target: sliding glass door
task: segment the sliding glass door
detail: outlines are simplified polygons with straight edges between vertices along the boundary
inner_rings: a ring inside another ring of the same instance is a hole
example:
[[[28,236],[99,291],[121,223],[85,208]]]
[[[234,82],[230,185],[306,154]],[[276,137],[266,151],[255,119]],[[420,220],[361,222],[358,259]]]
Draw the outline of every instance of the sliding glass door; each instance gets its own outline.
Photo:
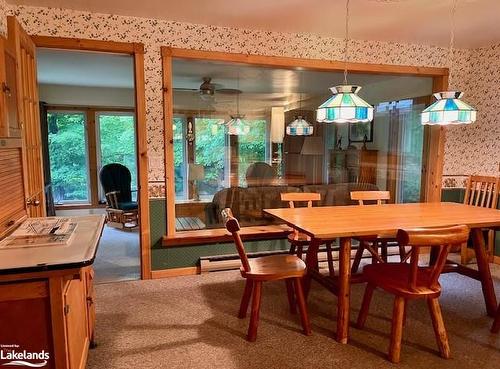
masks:
[[[135,127],[135,117],[134,113],[128,112],[96,112],[96,119],[98,174],[104,165],[112,163],[118,163],[127,167],[130,171],[132,179],[132,190],[137,190],[137,173]],[[104,201],[105,197],[101,187],[99,185],[100,196],[100,200]],[[137,192],[133,192],[134,198]]]
[[[90,203],[89,168],[89,161],[86,128],[87,130],[86,113],[77,111],[49,111],[47,115],[48,121],[48,131],[49,153],[51,176],[54,201],[56,205],[61,205],[69,203]]]

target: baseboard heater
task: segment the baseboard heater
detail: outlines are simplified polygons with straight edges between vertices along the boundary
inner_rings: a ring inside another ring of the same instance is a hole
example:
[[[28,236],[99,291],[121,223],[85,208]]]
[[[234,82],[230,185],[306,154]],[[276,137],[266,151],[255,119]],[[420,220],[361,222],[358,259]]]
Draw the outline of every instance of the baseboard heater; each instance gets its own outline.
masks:
[[[225,255],[219,255],[200,257],[200,273],[203,274],[211,272],[240,269],[241,263],[238,254],[227,254]],[[274,251],[265,251],[252,253],[248,253],[247,256],[251,258],[274,255],[287,254],[289,250],[276,250]],[[327,261],[326,246],[322,246],[319,250],[318,256],[318,260],[321,264]],[[399,255],[399,250],[397,246],[388,246],[388,256]],[[338,253],[339,247],[337,246],[332,246],[333,260],[338,261],[339,257]],[[371,258],[369,252],[365,250],[362,258]],[[358,247],[353,245],[351,254],[353,258]],[[303,256],[305,259],[305,250]]]

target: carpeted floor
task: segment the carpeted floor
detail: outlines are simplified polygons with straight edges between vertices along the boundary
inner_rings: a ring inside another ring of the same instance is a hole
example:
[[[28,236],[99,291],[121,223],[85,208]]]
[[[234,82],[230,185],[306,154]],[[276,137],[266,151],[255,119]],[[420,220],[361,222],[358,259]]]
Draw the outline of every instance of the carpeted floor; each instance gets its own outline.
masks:
[[[237,320],[236,314],[244,283],[236,270],[209,274],[148,281],[137,281],[97,285],[97,348],[90,351],[88,369],[232,368],[395,368],[385,358],[389,340],[392,297],[382,292],[375,293],[371,311],[365,331],[350,328],[350,345],[340,345],[334,339],[336,308],[336,298],[314,282],[309,301],[309,307],[313,328],[313,336],[307,337],[301,334],[298,316],[291,315],[288,311],[284,282],[267,283],[264,288],[260,323],[257,342],[249,344],[245,339],[248,320]],[[441,298],[442,309],[451,344],[452,359],[446,361],[438,356],[431,323],[425,302],[410,303],[405,329],[400,368],[500,368],[500,336],[489,333],[492,320],[486,316],[479,282],[450,273],[441,278],[444,291]],[[355,285],[352,289],[351,321],[357,317],[364,285]],[[496,289],[500,292],[500,267],[494,266]]]

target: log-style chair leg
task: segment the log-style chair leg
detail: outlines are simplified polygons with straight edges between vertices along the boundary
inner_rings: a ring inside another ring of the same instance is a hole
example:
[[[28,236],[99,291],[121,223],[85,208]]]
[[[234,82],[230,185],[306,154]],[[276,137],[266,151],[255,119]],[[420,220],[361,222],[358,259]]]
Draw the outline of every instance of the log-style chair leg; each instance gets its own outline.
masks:
[[[247,314],[248,307],[252,293],[253,285],[253,281],[247,278],[244,291],[240,305],[239,313],[238,314],[238,318],[243,319],[246,317],[246,312]]]
[[[293,284],[295,288],[295,291],[297,299],[303,331],[305,335],[311,335],[311,328],[307,310],[307,308],[302,285],[302,278],[293,278]]]
[[[382,241],[381,244],[381,256],[384,262],[387,263],[388,259],[388,250],[387,241]]]
[[[291,314],[296,314],[297,310],[296,309],[296,304],[294,291],[294,287],[293,283],[291,279],[287,279],[285,280],[287,291],[288,300]]]
[[[356,326],[360,329],[364,328],[369,311],[369,309],[371,301],[375,288],[373,285],[369,284],[366,287],[360,311],[358,317]]]
[[[492,334],[493,333],[499,333],[500,331],[500,305],[499,305],[495,319],[491,329]]]
[[[441,356],[446,359],[450,357],[450,349],[446,330],[444,324],[439,303],[438,298],[427,299],[429,310],[431,315],[432,321],[437,343]]]
[[[257,335],[257,331],[259,320],[259,314],[261,301],[262,283],[261,281],[254,281],[252,301],[251,312],[251,316],[248,331],[247,337],[248,341],[253,342],[256,340]]]
[[[402,297],[396,296],[394,302],[391,337],[388,357],[391,362],[396,363],[400,362],[400,356],[401,346],[403,327],[403,323],[405,304],[405,299]]]
[[[465,243],[461,245],[460,253],[461,257],[461,264],[464,265],[468,264],[469,260],[469,253],[467,243]]]
[[[300,246],[297,246],[297,250],[296,254],[299,259],[302,259],[303,250],[303,246],[302,245],[298,245]]]
[[[327,242],[326,245],[327,259],[329,274],[329,276],[333,278],[335,275],[333,260],[332,250],[331,245],[332,247],[332,242]]]
[[[399,249],[400,259],[401,262],[405,262],[404,261],[406,257],[406,250],[405,246],[399,245],[398,244]]]
[[[351,267],[351,274],[353,274],[357,273],[363,255],[364,249],[365,251],[364,241],[360,241]]]

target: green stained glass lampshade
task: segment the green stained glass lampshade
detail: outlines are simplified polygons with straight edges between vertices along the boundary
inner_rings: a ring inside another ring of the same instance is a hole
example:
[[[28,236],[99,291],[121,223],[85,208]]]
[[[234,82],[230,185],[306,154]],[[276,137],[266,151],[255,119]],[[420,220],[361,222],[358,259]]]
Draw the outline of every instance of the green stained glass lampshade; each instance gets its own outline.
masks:
[[[333,95],[317,109],[317,122],[336,123],[364,123],[373,121],[374,108],[360,97],[357,94],[361,88],[360,86],[348,85],[342,85],[330,88],[333,94]]]
[[[476,120],[477,112],[474,108],[459,99],[463,96],[463,92],[453,91],[448,91],[444,92],[435,93],[434,97],[438,100],[428,107],[422,112],[421,119],[422,124],[427,125],[437,125],[460,124],[468,124],[472,123]]]
[[[226,128],[227,126],[227,131],[229,135],[245,135],[249,133],[250,129],[250,128],[247,123],[243,120],[245,116],[240,114],[235,114],[237,115],[231,115],[231,120],[225,123]]]
[[[286,128],[286,131],[287,135],[294,136],[308,136],[313,134],[313,126],[306,121],[302,116],[297,116],[295,120],[289,124]]]

